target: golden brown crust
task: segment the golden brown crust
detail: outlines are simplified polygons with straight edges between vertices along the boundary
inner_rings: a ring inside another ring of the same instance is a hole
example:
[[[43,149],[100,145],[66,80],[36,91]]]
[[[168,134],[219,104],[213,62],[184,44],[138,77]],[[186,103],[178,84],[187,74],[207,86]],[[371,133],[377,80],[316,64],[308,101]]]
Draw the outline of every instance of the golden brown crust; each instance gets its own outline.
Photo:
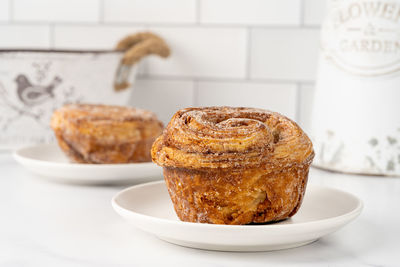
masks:
[[[164,177],[177,214],[182,221],[224,224],[237,224],[260,223],[281,220],[294,215],[300,206],[305,190],[309,167],[314,155],[311,141],[295,122],[277,113],[259,109],[222,107],[209,107],[205,108],[190,108],[181,110],[176,113],[161,136],[153,143],[152,156],[154,162],[164,167]]]
[[[118,163],[141,162],[150,161],[150,151],[151,145],[155,138],[161,134],[162,128],[162,124],[156,117],[154,113],[139,109],[125,107],[100,105],[80,104],[72,104],[65,106],[54,112],[51,122],[51,126],[54,131],[60,147],[73,161],[81,163]]]
[[[172,168],[164,168],[164,176],[171,199],[178,217],[183,221],[218,224],[238,224],[261,223],[283,220],[294,215],[300,206],[304,195],[309,166],[287,168],[283,170],[268,173],[259,169],[251,169],[235,171],[210,170],[206,171]]]
[[[156,141],[152,149],[152,157],[154,162],[164,167],[174,167],[194,169],[215,168],[270,168],[278,165],[283,166],[295,164],[302,164],[312,160],[313,156],[312,144],[308,137],[295,122],[277,113],[259,109],[222,107],[209,107],[205,108],[189,108],[178,111],[173,117],[162,135]]]

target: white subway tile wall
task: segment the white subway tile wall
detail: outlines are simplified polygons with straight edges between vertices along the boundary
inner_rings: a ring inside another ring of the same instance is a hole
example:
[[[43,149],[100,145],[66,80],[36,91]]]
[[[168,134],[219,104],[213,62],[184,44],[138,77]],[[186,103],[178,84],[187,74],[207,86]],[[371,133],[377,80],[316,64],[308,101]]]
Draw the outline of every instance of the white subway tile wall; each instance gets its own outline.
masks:
[[[307,25],[320,25],[326,13],[326,9],[327,3],[325,0],[304,0],[304,24]]]
[[[137,25],[133,26],[121,26],[99,25],[85,25],[78,27],[71,25],[54,25],[53,41],[54,47],[61,49],[112,49],[121,38],[133,32],[143,31],[145,28]]]
[[[10,9],[9,1],[7,0],[2,0],[4,1],[0,1],[0,22],[7,21],[9,20],[9,7]]]
[[[50,48],[50,26],[46,25],[24,25],[0,24],[0,48]]]
[[[197,5],[196,0],[122,0],[104,0],[104,22],[131,22],[144,23],[142,22],[151,23],[196,23],[196,9]]]
[[[12,17],[14,21],[37,22],[99,22],[100,4],[99,0],[67,0],[11,0],[12,2],[13,12]]]
[[[311,128],[310,118],[312,114],[313,110],[312,110],[314,99],[314,95],[315,89],[314,85],[310,84],[302,84],[300,88],[299,95],[298,94],[299,100],[299,107],[297,116],[299,125],[307,132],[310,132]]]
[[[282,0],[276,1],[254,0],[202,0],[200,3],[200,23],[224,24],[245,25],[291,25],[298,26],[301,22],[301,0]]]
[[[310,81],[314,80],[317,66],[318,50],[318,43],[319,31],[314,29],[253,29],[251,32],[251,46],[250,51],[252,51],[250,58],[250,77],[254,79],[271,79],[303,81]]]
[[[194,82],[185,80],[155,80],[139,79],[133,88],[131,105],[138,107],[151,110],[157,113],[159,117],[166,125],[176,111],[183,108],[193,106],[194,90]]]
[[[287,84],[261,83],[255,82],[221,82],[199,82],[197,93],[197,104],[201,106],[213,106],[217,105],[236,106],[252,106],[258,108],[268,109],[282,113],[291,118],[295,119],[296,111],[296,96],[297,86],[289,83]]]
[[[201,77],[226,78],[234,78],[241,79],[245,78],[246,72],[246,57],[247,45],[246,30],[241,28],[222,28],[214,27],[210,28],[196,27],[150,27],[149,30],[158,34],[167,40],[173,50],[170,58],[166,61],[157,57],[151,57],[146,62],[145,73],[152,75],[193,77],[197,78]]]
[[[285,0],[275,1],[253,0],[63,0],[0,0],[0,48],[112,49],[117,41],[128,33],[146,30],[154,31],[166,39],[172,49],[172,56],[167,60],[151,57],[142,62],[140,68],[140,76],[133,89],[132,105],[154,110],[166,123],[177,109],[188,106],[214,105],[254,106],[279,111],[309,127],[303,122],[310,112],[307,107],[311,98],[317,63],[320,25],[325,13],[325,0]]]

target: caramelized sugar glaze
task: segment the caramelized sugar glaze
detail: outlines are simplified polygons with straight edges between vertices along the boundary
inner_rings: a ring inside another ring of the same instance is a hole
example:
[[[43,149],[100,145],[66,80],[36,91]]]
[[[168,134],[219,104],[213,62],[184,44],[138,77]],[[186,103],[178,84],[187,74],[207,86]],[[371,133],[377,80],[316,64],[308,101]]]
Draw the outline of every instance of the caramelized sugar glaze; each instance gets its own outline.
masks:
[[[143,162],[151,161],[150,150],[155,138],[161,134],[163,126],[154,113],[141,109],[116,106],[81,104],[73,104],[65,106],[54,112],[51,122],[51,125],[61,148],[71,160],[81,163],[120,163]]]
[[[208,107],[206,108],[189,108],[178,111],[173,117],[164,132],[154,143],[152,149],[152,157],[154,162],[163,167],[165,180],[177,215],[182,221],[222,224],[237,224],[262,223],[281,220],[293,216],[299,208],[305,191],[309,167],[314,155],[311,141],[295,122],[277,113],[260,109],[223,107]]]

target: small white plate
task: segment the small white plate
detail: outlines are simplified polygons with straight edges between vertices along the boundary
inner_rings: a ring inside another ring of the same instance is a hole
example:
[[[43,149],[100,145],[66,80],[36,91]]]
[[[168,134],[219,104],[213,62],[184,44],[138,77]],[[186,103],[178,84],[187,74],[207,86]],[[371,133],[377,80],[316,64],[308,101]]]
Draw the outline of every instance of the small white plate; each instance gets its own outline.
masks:
[[[141,163],[119,164],[87,164],[71,163],[61,150],[56,144],[49,145],[39,145],[30,147],[22,148],[14,152],[14,159],[33,173],[45,178],[61,182],[79,184],[110,184],[133,183],[139,183],[152,181],[162,179],[162,168],[151,162]]]
[[[112,205],[116,212],[132,224],[144,231],[154,234],[159,238],[168,242],[184,246],[210,250],[233,251],[267,251],[298,247],[312,242],[338,229],[356,218],[362,210],[362,202],[356,197],[350,194],[336,189],[321,187],[308,187],[301,209],[293,218],[278,223],[261,225],[219,225],[183,222],[178,219],[175,213],[164,182],[160,181],[130,187],[120,192],[112,199]]]

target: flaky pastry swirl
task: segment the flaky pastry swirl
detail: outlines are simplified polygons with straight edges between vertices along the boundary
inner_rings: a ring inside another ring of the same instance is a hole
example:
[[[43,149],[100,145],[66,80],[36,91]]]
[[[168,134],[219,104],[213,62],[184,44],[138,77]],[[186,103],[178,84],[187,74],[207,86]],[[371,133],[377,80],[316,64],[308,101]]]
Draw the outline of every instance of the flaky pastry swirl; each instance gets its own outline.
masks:
[[[309,164],[313,158],[314,154],[311,141],[296,123],[284,116],[277,113],[261,109],[225,107],[207,107],[203,108],[188,108],[178,111],[173,117],[161,136],[154,143],[152,149],[152,158],[159,166],[192,169],[264,168],[263,169],[288,167],[295,164]]]

